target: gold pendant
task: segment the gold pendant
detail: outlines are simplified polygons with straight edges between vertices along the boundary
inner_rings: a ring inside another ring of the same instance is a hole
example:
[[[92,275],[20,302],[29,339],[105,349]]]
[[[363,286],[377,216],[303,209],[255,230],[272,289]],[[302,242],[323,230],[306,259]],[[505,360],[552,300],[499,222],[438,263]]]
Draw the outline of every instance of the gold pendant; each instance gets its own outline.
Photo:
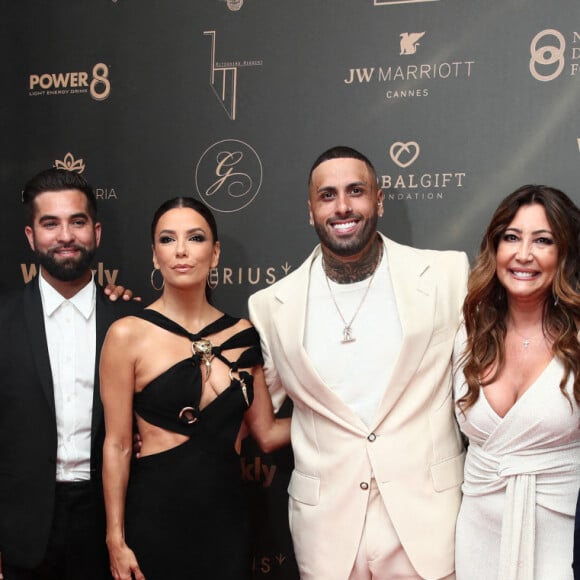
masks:
[[[200,339],[200,340],[192,342],[192,351],[194,355],[196,354],[200,356],[203,361],[205,365],[207,374],[206,379],[209,378],[211,371],[211,361],[214,356],[212,352],[213,346],[209,340],[205,339]]]
[[[234,377],[232,369],[230,367],[229,374],[230,380],[232,381],[236,380],[240,383],[241,391],[247,406],[248,408],[250,405],[249,400],[246,383],[245,382],[243,378],[238,373],[238,377],[237,379]]]

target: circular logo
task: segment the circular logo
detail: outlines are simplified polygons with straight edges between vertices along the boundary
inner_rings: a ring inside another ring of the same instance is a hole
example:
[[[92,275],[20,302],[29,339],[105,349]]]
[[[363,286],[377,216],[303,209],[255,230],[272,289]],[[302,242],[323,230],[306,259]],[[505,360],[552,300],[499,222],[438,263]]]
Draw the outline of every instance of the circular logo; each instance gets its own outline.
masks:
[[[255,150],[249,145],[240,140],[228,139],[216,143],[209,147],[202,155],[197,164],[195,174],[195,183],[197,191],[202,200],[214,210],[226,213],[239,211],[251,203],[259,192],[262,182],[262,165],[259,157]]]
[[[545,82],[553,80],[560,75],[564,67],[565,63],[564,53],[566,44],[564,36],[558,31],[554,29],[549,29],[538,32],[532,40],[530,46],[530,54],[531,56],[529,65],[531,75],[537,80]],[[553,45],[545,44],[539,47],[538,44],[546,37],[553,37],[557,42]]]

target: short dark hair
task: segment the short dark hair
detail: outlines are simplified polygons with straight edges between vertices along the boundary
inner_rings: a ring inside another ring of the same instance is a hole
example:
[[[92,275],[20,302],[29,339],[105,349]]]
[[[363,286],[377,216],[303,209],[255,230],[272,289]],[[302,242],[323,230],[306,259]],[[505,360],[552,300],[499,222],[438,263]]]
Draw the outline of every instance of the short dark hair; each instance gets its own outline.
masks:
[[[214,216],[210,209],[203,203],[191,197],[175,197],[164,202],[155,212],[151,225],[151,238],[153,243],[155,240],[155,229],[160,218],[169,210],[177,208],[189,208],[200,214],[207,222],[211,230],[214,243],[218,241],[218,235],[217,224]]]
[[[42,171],[30,179],[26,184],[22,192],[22,201],[26,208],[28,225],[32,225],[34,221],[35,211],[35,206],[34,201],[38,195],[48,192],[55,192],[67,190],[77,190],[83,193],[87,200],[87,210],[89,215],[93,222],[96,222],[97,214],[97,207],[96,198],[93,189],[83,177],[78,173],[67,170],[54,168],[50,168]]]
[[[357,150],[347,146],[335,146],[320,154],[313,164],[310,170],[308,180],[308,184],[311,185],[313,171],[321,164],[326,161],[334,159],[349,158],[356,159],[364,162],[376,180],[377,175],[374,167],[368,158]]]

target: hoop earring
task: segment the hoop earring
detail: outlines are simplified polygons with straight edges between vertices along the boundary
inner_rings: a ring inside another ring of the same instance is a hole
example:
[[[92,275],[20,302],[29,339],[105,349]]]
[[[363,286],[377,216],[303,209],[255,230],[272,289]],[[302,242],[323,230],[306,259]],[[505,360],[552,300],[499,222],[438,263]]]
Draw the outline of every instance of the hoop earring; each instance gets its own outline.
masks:
[[[219,277],[219,275],[217,267],[211,267],[208,273],[206,284],[207,282],[207,286],[210,290],[214,290],[218,285]]]
[[[154,268],[151,273],[150,280],[152,288],[157,291],[161,291],[164,287],[165,281],[162,276],[162,282],[159,286],[155,286],[154,277],[156,272],[161,271],[156,268]]]

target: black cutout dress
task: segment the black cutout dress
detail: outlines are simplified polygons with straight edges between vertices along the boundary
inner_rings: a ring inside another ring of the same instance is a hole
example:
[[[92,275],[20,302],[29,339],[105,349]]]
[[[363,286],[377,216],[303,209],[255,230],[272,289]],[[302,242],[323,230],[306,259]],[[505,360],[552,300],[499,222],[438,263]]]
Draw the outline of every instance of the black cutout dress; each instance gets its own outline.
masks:
[[[126,500],[125,532],[127,545],[134,551],[141,569],[148,580],[181,580],[188,579],[211,580],[243,580],[251,576],[251,554],[249,522],[246,503],[241,487],[240,460],[234,447],[244,413],[253,401],[252,376],[245,372],[237,373],[238,368],[249,368],[262,362],[258,335],[254,328],[248,328],[236,334],[220,345],[212,348],[211,354],[229,366],[235,372],[229,386],[204,408],[200,409],[203,357],[198,354],[174,364],[134,396],[134,410],[144,420],[159,427],[188,436],[188,440],[174,448],[133,460]],[[168,331],[188,337],[193,342],[235,325],[239,319],[224,315],[195,335],[156,311],[145,309],[139,317]],[[246,347],[238,361],[231,362],[222,353],[230,349]]]

